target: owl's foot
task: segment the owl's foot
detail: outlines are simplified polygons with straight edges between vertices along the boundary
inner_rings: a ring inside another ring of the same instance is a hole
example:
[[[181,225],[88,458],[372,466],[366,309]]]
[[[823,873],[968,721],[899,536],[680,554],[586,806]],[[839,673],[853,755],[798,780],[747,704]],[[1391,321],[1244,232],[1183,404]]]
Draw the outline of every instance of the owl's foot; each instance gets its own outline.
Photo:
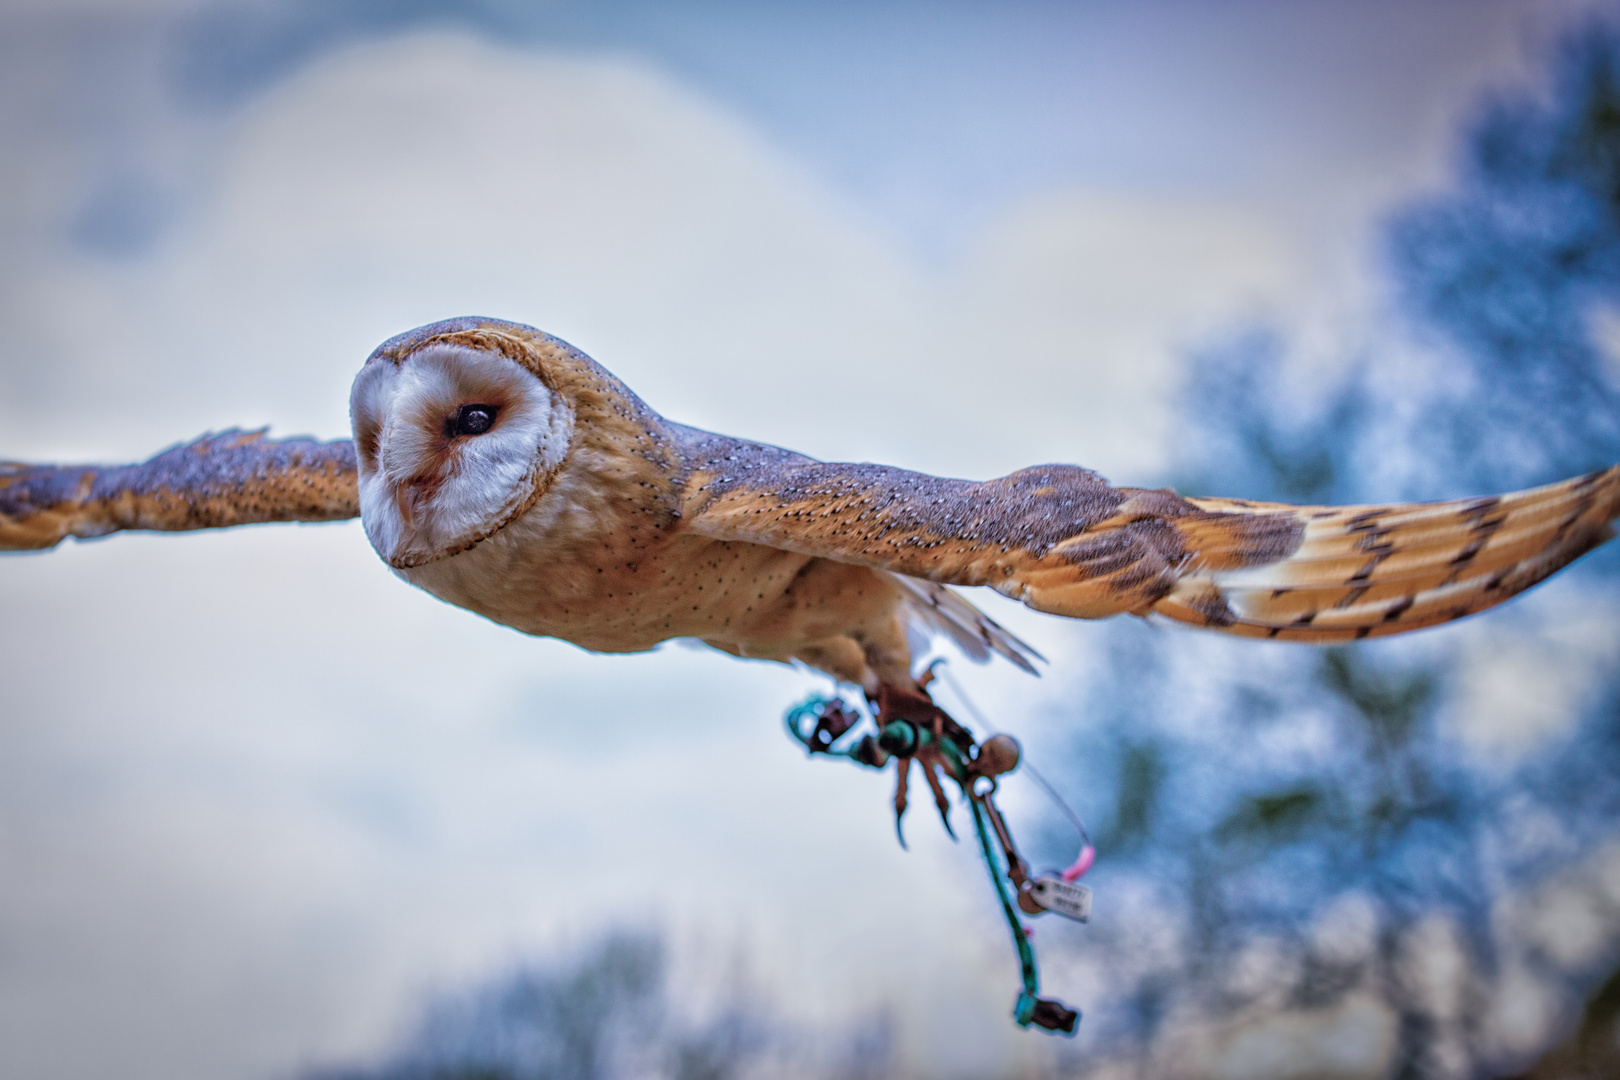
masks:
[[[902,847],[906,847],[901,822],[907,806],[910,767],[916,761],[929,787],[944,828],[953,840],[957,838],[949,818],[950,804],[943,787],[942,776],[948,776],[960,786],[970,782],[970,759],[976,747],[971,735],[931,700],[925,689],[912,691],[884,685],[869,699],[879,731],[875,748],[884,756],[896,759],[896,788],[893,802],[897,833]]]
[[[879,770],[895,758],[896,786],[893,802],[897,835],[905,848],[902,821],[906,808],[911,764],[918,761],[947,831],[954,837],[941,777],[946,774],[958,784],[973,819],[981,850],[1012,934],[1021,969],[1023,987],[1014,1008],[1016,1024],[1072,1036],[1080,1015],[1057,1000],[1041,998],[1034,952],[1020,917],[1054,911],[1081,922],[1089,918],[1090,891],[1072,883],[1089,868],[1093,852],[1088,843],[1073,867],[1033,878],[993,800],[1000,776],[1015,769],[1021,756],[1017,741],[1002,733],[981,744],[930,700],[924,681],[914,689],[883,686],[868,699],[879,733],[865,735],[841,748],[835,745],[858,721],[847,705],[838,699],[814,698],[790,711],[785,718],[789,733],[812,754],[838,755]]]

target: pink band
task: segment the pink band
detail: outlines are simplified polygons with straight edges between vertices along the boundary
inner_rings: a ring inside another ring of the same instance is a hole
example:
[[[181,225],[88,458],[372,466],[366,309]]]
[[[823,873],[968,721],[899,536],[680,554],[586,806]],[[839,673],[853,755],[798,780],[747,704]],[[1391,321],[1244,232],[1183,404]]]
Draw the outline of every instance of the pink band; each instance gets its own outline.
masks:
[[[1060,875],[1063,881],[1072,883],[1082,877],[1092,866],[1095,860],[1095,848],[1089,844],[1083,847],[1076,860],[1070,867],[1062,871]]]

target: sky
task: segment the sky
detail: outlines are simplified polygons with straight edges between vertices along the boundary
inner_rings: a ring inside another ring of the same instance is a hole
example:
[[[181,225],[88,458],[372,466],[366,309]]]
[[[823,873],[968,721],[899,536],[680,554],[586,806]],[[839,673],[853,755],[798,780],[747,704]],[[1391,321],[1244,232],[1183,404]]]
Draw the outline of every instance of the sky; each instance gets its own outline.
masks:
[[[1201,341],[1262,319],[1294,333],[1303,363],[1383,332],[1375,224],[1395,204],[1445,183],[1469,107],[1490,86],[1514,84],[1582,3],[1172,3],[1047,5],[607,5],[261,4],[206,7],[149,3],[7,3],[0,26],[0,458],[131,461],[209,429],[270,425],[274,434],[346,435],[347,385],[368,351],[394,332],[453,314],[487,314],[538,325],[585,349],[671,418],[840,460],[869,460],[981,479],[1039,461],[1078,461],[1121,483],[1160,483],[1169,461],[1182,356]],[[0,560],[0,1073],[22,1077],[268,1077],[378,1053],[405,1025],[424,994],[628,922],[667,928],[689,953],[744,951],[766,990],[810,1020],[835,1024],[877,1004],[899,1008],[906,1054],[941,1076],[1007,1070],[1040,1050],[1005,1019],[1015,977],[982,870],[915,813],[908,854],[894,845],[885,778],[805,761],[778,726],[782,710],[822,684],[812,675],[675,645],[638,657],[602,657],[493,626],[392,580],[352,523],[184,536],[130,535]],[[1065,676],[1107,647],[1108,626],[1068,624],[975,596],[1052,660],[1043,677],[954,663],[976,701],[1016,732],[1066,700]],[[1083,1008],[1094,978],[1049,987]]]

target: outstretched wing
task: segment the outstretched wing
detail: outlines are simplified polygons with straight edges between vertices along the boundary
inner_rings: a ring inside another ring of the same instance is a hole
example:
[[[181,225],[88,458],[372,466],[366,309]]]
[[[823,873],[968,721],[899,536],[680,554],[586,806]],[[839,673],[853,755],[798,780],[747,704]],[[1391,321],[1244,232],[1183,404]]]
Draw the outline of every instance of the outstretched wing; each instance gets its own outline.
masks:
[[[688,529],[718,539],[750,541],[951,585],[986,585],[1044,612],[1091,619],[1120,613],[1151,614],[1242,635],[1326,642],[1399,632],[1453,619],[1494,605],[1523,590],[1613,535],[1610,523],[1620,512],[1620,466],[1544,488],[1488,499],[1378,507],[1321,508],[1182,497],[1167,490],[1114,488],[1092,471],[1065,465],[1037,466],[986,483],[947,479],[877,465],[824,463],[779,449],[678,427],[688,464],[683,511]]]
[[[122,466],[35,466],[0,463],[0,551],[50,548],[68,536],[87,538],[127,529],[172,531],[217,528],[248,523],[339,520],[358,516],[357,467],[353,442],[342,440],[324,443],[305,438],[269,440],[263,431],[230,430],[164,451],[144,463]]]

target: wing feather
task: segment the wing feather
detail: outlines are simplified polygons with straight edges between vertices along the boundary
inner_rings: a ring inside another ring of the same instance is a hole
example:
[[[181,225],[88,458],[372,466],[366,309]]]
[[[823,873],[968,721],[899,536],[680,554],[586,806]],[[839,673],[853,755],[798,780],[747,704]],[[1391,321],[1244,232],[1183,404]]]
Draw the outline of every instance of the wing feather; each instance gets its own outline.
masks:
[[[1040,610],[1081,618],[1145,610],[1173,588],[1192,554],[1177,526],[1195,528],[1206,519],[1220,519],[1220,527],[1205,530],[1210,564],[1236,569],[1279,558],[1297,547],[1300,525],[1283,515],[1209,514],[1169,491],[1111,487],[1093,471],[1069,465],[1041,465],[986,482],[947,479],[874,464],[823,463],[791,452],[673,425],[687,463],[683,517],[691,531],[718,539],[745,540],[950,585],[988,586]]]
[[[988,660],[993,653],[1004,657],[1030,674],[1038,674],[1032,661],[1045,659],[1039,652],[983,613],[971,603],[946,586],[899,574],[885,574],[906,596],[911,610],[923,625],[950,638],[969,659],[980,663]]]
[[[824,463],[779,449],[683,428],[678,432],[688,463],[684,516],[691,530],[714,538],[752,541],[945,585],[987,585],[1050,614],[1092,618],[1120,613],[1153,614],[1234,634],[1316,642],[1343,641],[1429,626],[1493,606],[1534,584],[1613,535],[1610,523],[1620,512],[1620,466],[1541,488],[1494,497],[1389,506],[1301,507],[1229,499],[1183,498],[1170,491],[1110,487],[1098,474],[1073,466],[1043,465],[986,482],[945,479],[879,465]]]
[[[307,438],[269,440],[263,431],[229,430],[174,447],[140,464],[117,466],[35,466],[12,463],[0,464],[0,550],[49,549],[68,536],[88,538],[128,529],[171,531],[218,528],[250,523],[339,520],[359,516],[355,451],[351,441],[318,442]]]
[[[1612,521],[1620,512],[1620,465],[1544,487],[1492,497],[1389,506],[1313,507],[1240,506],[1218,499],[1189,499],[1200,509],[1222,513],[1290,514],[1303,523],[1300,547],[1284,560],[1231,572],[1195,567],[1154,610],[1171,618],[1248,635],[1312,641],[1335,641],[1390,634],[1443,622],[1494,606],[1536,583],[1614,535]]]

